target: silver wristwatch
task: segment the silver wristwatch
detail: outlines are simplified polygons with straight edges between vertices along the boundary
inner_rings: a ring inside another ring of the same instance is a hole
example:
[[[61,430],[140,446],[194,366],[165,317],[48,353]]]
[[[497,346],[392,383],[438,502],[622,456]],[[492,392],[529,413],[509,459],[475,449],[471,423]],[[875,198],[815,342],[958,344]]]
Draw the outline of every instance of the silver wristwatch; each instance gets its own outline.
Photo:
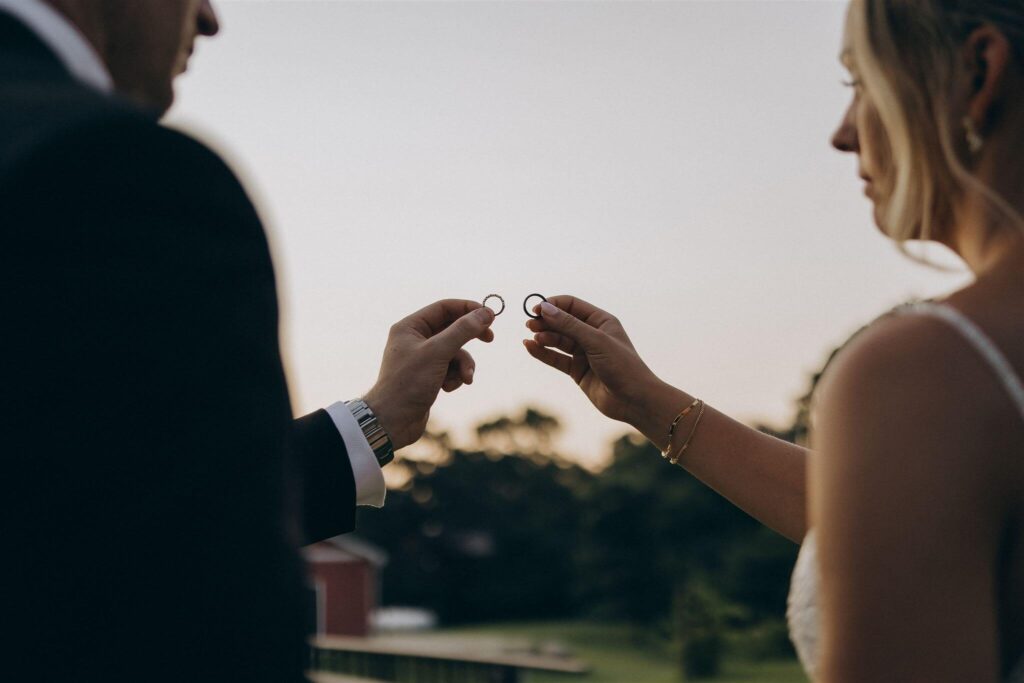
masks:
[[[359,426],[373,451],[378,463],[382,467],[394,460],[394,449],[390,438],[368,405],[362,400],[357,399],[345,402]]]

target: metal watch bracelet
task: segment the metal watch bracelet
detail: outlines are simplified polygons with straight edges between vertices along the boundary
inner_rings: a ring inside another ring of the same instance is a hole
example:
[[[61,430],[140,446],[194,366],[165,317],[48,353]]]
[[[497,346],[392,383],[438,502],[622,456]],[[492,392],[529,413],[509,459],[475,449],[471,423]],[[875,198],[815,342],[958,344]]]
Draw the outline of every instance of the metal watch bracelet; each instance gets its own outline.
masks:
[[[394,459],[394,448],[390,438],[368,405],[361,399],[347,401],[346,404],[366,438],[380,466],[385,466]]]

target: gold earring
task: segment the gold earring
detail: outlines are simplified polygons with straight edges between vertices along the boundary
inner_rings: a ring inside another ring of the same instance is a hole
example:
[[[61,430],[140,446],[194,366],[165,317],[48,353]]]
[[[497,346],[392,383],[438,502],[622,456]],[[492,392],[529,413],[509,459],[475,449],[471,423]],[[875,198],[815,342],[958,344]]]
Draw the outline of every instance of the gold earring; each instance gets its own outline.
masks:
[[[966,133],[966,138],[969,151],[973,155],[977,155],[982,149],[985,143],[984,139],[979,132],[976,124],[970,116],[964,116],[963,123]]]

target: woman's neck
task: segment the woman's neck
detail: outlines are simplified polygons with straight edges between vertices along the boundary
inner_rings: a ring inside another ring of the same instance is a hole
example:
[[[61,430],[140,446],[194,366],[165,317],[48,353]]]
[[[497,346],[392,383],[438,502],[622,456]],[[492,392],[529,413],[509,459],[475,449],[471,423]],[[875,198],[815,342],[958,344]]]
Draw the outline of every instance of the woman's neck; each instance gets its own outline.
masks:
[[[953,247],[956,252],[966,263],[977,279],[985,278],[1003,271],[1013,270],[1024,276],[1024,225],[1011,225],[1008,221],[1002,223],[997,227],[979,227],[975,229],[962,229]]]
[[[1024,185],[1021,181],[1024,176],[1024,138],[1019,137],[1020,125],[1024,125],[1024,114],[1018,114],[1003,123],[1002,130],[989,140],[971,172],[980,183],[998,197],[1002,206],[997,206],[991,197],[976,188],[968,187],[954,211],[956,226],[952,246],[979,279],[1013,264],[1024,268]],[[1020,112],[1020,106],[1012,108]]]

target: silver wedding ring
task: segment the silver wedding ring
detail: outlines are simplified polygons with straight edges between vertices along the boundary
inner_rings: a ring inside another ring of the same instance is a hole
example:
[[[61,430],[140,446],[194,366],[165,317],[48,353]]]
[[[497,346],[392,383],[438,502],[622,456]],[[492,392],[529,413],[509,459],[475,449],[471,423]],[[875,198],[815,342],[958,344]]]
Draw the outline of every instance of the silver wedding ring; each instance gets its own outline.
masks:
[[[504,311],[506,306],[503,297],[497,294],[490,294],[483,300],[482,305],[487,306],[487,303],[490,299],[495,298],[499,300],[501,304],[501,308],[495,312],[495,318],[499,315]]]

